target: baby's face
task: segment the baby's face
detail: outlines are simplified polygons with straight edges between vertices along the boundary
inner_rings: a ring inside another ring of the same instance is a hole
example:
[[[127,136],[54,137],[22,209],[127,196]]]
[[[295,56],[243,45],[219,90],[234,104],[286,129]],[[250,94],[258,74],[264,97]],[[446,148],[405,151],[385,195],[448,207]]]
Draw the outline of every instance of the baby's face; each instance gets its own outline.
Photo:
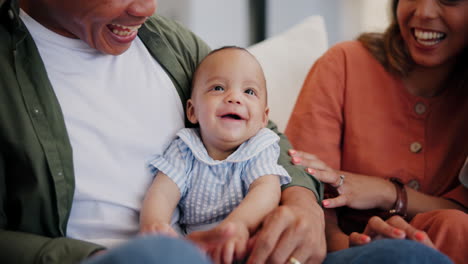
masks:
[[[187,105],[187,116],[192,123],[199,123],[203,144],[223,149],[235,148],[256,134],[261,128],[265,127],[268,121],[267,97],[265,80],[261,67],[254,57],[244,50],[229,48],[212,53],[201,63],[194,80],[192,96]]]

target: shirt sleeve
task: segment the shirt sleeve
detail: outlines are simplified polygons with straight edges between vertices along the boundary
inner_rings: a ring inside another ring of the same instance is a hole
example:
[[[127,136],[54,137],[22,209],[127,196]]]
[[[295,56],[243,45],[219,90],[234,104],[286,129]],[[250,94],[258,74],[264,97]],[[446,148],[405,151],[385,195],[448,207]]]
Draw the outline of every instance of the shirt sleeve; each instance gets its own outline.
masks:
[[[277,164],[281,165],[289,174],[291,178],[291,182],[288,184],[282,185],[283,190],[290,187],[297,186],[303,187],[308,189],[312,191],[315,195],[318,203],[320,203],[323,197],[323,184],[319,181],[313,176],[305,172],[305,167],[298,165],[293,165],[291,162],[291,158],[288,153],[288,150],[292,148],[291,144],[287,138],[284,134],[279,132],[277,127],[275,123],[270,120],[267,127],[277,134],[280,138],[279,144],[280,150],[279,157],[277,161]]]
[[[248,189],[252,182],[264,175],[277,175],[282,185],[290,182],[291,178],[286,170],[282,166],[277,164],[278,159],[280,151],[279,145],[275,143],[271,145],[247,162],[244,173],[242,173],[241,178],[243,182],[245,188]]]
[[[465,207],[466,208],[468,208],[468,189],[462,185],[459,185],[454,189],[450,191],[442,196],[443,197],[447,199],[451,200]]]
[[[178,187],[181,194],[181,198],[185,193],[187,184],[187,175],[185,163],[186,158],[187,154],[186,148],[181,148],[180,143],[183,142],[179,139],[175,139],[169,146],[165,151],[163,155],[156,155],[154,159],[149,162],[149,166],[152,173],[156,175],[158,171],[160,171],[167,175]]]

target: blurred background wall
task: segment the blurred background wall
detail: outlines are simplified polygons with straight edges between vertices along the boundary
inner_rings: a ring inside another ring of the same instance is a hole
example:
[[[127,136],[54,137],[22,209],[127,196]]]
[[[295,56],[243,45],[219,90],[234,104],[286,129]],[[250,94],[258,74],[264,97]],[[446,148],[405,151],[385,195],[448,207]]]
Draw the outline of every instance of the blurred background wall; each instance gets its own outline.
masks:
[[[178,21],[186,26],[207,42],[213,49],[225,45],[236,45],[246,47],[264,39],[284,31],[293,25],[312,15],[320,15],[324,18],[328,35],[329,46],[341,41],[353,39],[362,32],[369,31],[382,31],[388,24],[388,14],[389,0],[158,0],[157,12]]]

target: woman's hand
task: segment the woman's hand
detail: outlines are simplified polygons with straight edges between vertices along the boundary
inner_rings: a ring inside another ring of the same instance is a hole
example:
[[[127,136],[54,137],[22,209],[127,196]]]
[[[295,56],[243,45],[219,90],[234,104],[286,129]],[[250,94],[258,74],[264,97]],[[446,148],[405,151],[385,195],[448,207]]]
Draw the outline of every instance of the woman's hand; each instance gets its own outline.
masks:
[[[404,239],[408,239],[416,241],[426,245],[430,247],[435,248],[433,243],[425,232],[417,229],[412,226],[402,218],[399,216],[394,216],[385,221],[379,217],[375,216],[369,220],[367,225],[363,233],[359,233],[355,232],[351,233],[349,237],[349,245],[352,246],[361,245],[369,243],[373,240],[381,238]]]
[[[336,189],[339,195],[337,197],[323,200],[322,203],[325,208],[334,208],[344,206],[360,210],[376,208],[387,210],[392,207],[396,199],[396,193],[394,185],[390,182],[381,178],[363,175],[340,171],[335,171],[322,161],[316,156],[305,152],[290,149],[289,153],[292,157],[292,163],[307,167],[307,172],[313,175],[322,182],[327,184]]]

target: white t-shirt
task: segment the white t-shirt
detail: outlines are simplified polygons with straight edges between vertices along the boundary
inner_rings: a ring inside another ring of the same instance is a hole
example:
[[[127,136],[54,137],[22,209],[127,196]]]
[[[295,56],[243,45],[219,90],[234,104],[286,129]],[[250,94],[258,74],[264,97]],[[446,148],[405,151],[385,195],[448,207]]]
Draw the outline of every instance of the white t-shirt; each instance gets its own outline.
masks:
[[[467,157],[463,166],[460,172],[459,177],[461,183],[467,188],[468,188],[468,157]]]
[[[139,213],[144,195],[153,178],[146,166],[147,162],[153,154],[161,154],[175,136],[176,132],[184,126],[184,112],[182,104],[172,81],[156,60],[150,54],[139,38],[135,39],[129,49],[119,56],[106,55],[90,47],[82,40],[68,38],[55,33],[44,27],[22,11],[20,15],[34,39],[45,65],[47,73],[61,107],[73,150],[73,158],[76,186],[67,232],[67,236],[92,242],[111,247],[127,240],[138,233],[139,223]]]

